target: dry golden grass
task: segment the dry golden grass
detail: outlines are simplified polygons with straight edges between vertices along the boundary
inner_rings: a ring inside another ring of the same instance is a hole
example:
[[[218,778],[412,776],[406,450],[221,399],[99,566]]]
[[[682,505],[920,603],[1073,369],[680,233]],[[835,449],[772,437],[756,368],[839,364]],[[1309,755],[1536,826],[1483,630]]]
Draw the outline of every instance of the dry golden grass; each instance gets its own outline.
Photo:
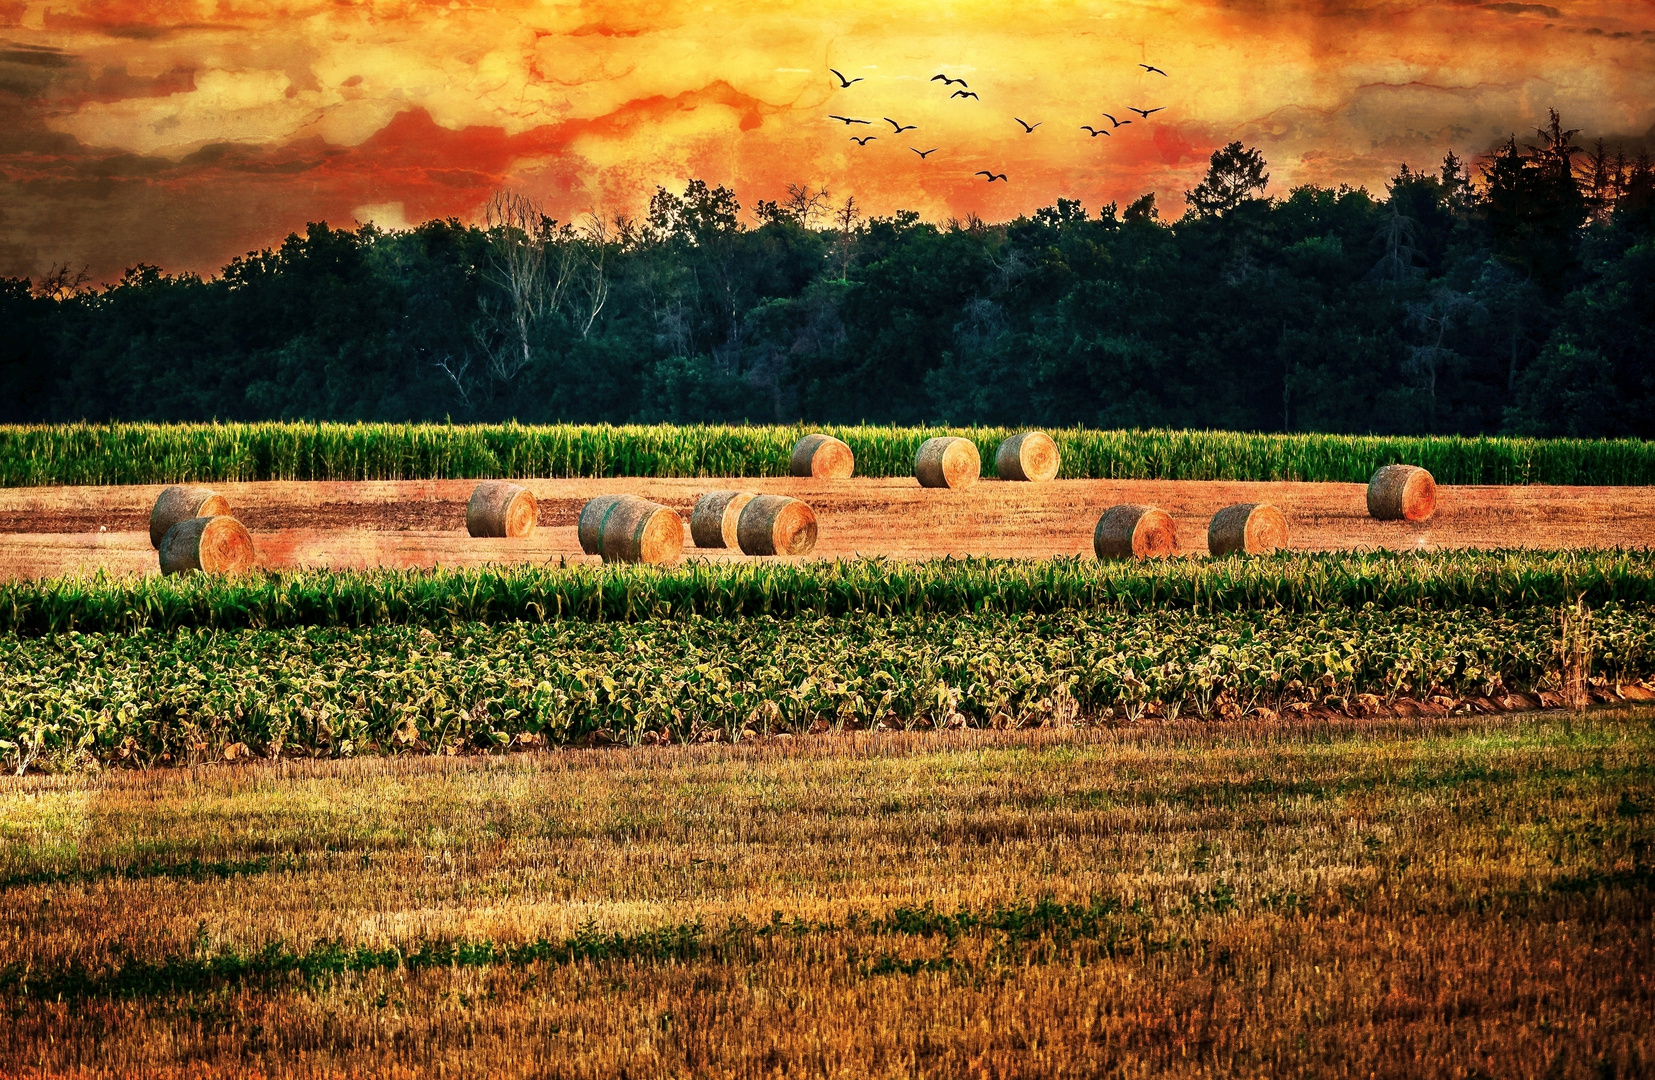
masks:
[[[1110,730],[857,735],[744,746],[279,764],[7,781],[0,789],[0,1006],[0,1074],[99,1076],[1420,1076],[1638,1076],[1655,1067],[1655,948],[1649,842],[1655,830],[1655,739],[1647,709],[1587,713],[1379,722],[1188,724]],[[545,939],[554,955],[482,963],[361,965],[337,974],[226,970],[224,956],[317,954],[328,946],[418,949],[457,941],[506,947]],[[575,935],[592,945],[580,960],[554,954]],[[687,950],[638,934],[677,927]]]

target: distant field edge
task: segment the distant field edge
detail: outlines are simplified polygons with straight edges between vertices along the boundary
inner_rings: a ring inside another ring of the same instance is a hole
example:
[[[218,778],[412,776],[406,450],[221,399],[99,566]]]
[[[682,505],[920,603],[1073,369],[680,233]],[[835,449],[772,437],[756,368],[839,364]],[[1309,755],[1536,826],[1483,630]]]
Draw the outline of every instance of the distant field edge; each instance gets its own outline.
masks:
[[[844,439],[855,452],[857,476],[908,476],[919,444],[942,433],[974,440],[989,476],[999,442],[1025,428],[963,427],[688,425],[484,425],[262,422],[189,424],[128,423],[0,426],[0,487],[208,482],[525,478],[786,476],[792,446],[805,432],[822,431]],[[1366,482],[1378,467],[1401,462],[1423,466],[1442,484],[1627,486],[1655,484],[1655,445],[1643,440],[1530,439],[1478,436],[1369,436],[1047,428],[1062,453],[1062,478],[1335,482]]]

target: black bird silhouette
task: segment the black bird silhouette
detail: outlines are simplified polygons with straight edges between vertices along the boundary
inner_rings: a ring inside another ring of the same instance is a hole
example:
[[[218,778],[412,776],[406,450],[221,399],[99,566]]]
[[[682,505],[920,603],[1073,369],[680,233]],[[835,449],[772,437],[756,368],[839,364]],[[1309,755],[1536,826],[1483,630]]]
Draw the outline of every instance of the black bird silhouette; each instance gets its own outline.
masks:
[[[1139,63],[1139,66],[1149,72],[1158,73],[1166,77],[1167,73],[1158,68],[1151,65]]]
[[[1142,117],[1146,118],[1153,113],[1163,111],[1164,107],[1159,107],[1146,110],[1133,107],[1129,107],[1129,111],[1137,113]]]
[[[927,158],[930,154],[935,152],[937,148],[933,148],[925,151],[920,151],[916,148],[910,147],[911,150],[917,154],[923,159]]]
[[[945,75],[939,73],[931,78],[929,81],[936,81],[940,80],[945,82],[945,86],[957,83],[962,86],[968,86],[968,84],[963,78],[959,79],[952,79]]]
[[[1110,132],[1106,130],[1100,130],[1093,128],[1088,125],[1082,125],[1081,128],[1089,132],[1094,139],[1099,135],[1109,136]]]
[[[1118,121],[1113,115],[1106,113],[1102,113],[1103,116],[1110,120],[1113,126],[1117,128],[1121,126],[1133,123],[1131,120],[1125,121]]]
[[[902,125],[888,117],[884,117],[886,121],[892,124],[895,129],[894,134],[899,134],[907,130],[913,130],[917,129],[917,125]]]
[[[972,175],[984,176],[988,178],[987,182],[991,183],[997,180],[1009,182],[1007,178],[1006,174],[996,174],[986,171],[978,171]]]
[[[855,82],[865,81],[862,77],[847,80],[844,75],[839,72],[835,69],[828,70],[840,80],[841,88],[847,88]]]
[[[829,118],[837,120],[847,124],[862,124],[867,125],[872,123],[868,120],[849,118],[834,114],[830,114]]]
[[[980,100],[979,96],[975,92],[965,91],[955,91],[950,98],[970,98]]]
[[[1041,126],[1042,122],[1038,122],[1032,125],[1029,124],[1023,121],[1019,118],[1014,117],[1014,120],[1018,123],[1025,129],[1025,133],[1031,133],[1036,127]]]
[[[873,141],[877,138],[876,136],[858,137],[852,136],[849,140],[857,142],[860,146],[865,146],[868,141]]]

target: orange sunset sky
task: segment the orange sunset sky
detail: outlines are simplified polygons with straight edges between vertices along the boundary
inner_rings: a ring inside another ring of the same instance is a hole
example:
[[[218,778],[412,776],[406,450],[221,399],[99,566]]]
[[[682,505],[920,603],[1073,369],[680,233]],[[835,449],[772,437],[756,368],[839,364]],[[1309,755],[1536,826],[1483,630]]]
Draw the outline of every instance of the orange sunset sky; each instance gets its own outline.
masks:
[[[1265,151],[1276,195],[1299,183],[1362,185],[1378,193],[1400,162],[1433,167],[1449,148],[1472,159],[1512,133],[1531,137],[1551,105],[1586,136],[1655,146],[1655,3],[1284,2],[1098,3],[561,2],[296,2],[292,0],[0,0],[0,275],[32,274],[65,261],[105,281],[137,261],[206,273],[313,220],[398,227],[441,215],[474,220],[490,191],[506,186],[538,197],[553,215],[640,213],[657,183],[679,190],[689,176],[732,186],[747,207],[796,181],[855,196],[870,211],[1006,219],[1067,195],[1095,207],[1151,191],[1175,215],[1214,147],[1238,138]],[[1094,139],[1079,129],[1132,106],[1165,110]],[[877,140],[859,148],[829,113],[872,119]],[[935,73],[965,78],[981,100],[951,100]],[[1009,182],[986,185],[976,169],[1007,173]],[[829,67],[864,81],[840,90]],[[919,129],[895,136],[886,115]],[[1013,116],[1042,126],[1025,135]],[[923,162],[909,147],[939,149]]]

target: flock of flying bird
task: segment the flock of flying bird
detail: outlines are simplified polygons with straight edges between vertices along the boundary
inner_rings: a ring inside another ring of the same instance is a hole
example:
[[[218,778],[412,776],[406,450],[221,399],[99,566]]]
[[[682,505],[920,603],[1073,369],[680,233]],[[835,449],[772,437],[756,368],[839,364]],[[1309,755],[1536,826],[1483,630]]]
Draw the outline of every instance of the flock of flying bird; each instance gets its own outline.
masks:
[[[944,89],[957,84],[962,88],[949,95],[949,99],[963,99],[980,100],[979,95],[969,89],[969,84],[962,78],[953,78],[940,73],[931,77],[930,82],[944,82]],[[1095,128],[1089,125],[1080,125],[1080,130],[1088,132],[1090,137],[1111,136],[1114,130],[1134,123],[1132,119],[1120,120],[1110,113],[1100,113],[1112,126],[1108,129]],[[838,70],[830,68],[830,72],[837,78],[841,90],[850,88],[853,84],[864,81],[863,77],[848,79]],[[874,121],[833,114],[829,118],[847,125],[872,125]],[[882,117],[893,126],[893,136],[917,129],[917,125],[905,125],[890,117]],[[1007,174],[981,170],[972,175],[986,177],[988,183],[1008,181]],[[1128,111],[1146,120],[1153,114],[1163,110],[1165,106],[1148,109],[1129,107]],[[1017,117],[1012,117],[1026,134],[1032,134],[1044,121],[1031,124]],[[851,135],[850,140],[863,147],[878,139],[876,135],[859,136]],[[937,151],[937,146],[925,151],[913,146],[908,148],[923,160]],[[1168,77],[1166,72],[1152,65],[1140,63],[1145,72]]]

